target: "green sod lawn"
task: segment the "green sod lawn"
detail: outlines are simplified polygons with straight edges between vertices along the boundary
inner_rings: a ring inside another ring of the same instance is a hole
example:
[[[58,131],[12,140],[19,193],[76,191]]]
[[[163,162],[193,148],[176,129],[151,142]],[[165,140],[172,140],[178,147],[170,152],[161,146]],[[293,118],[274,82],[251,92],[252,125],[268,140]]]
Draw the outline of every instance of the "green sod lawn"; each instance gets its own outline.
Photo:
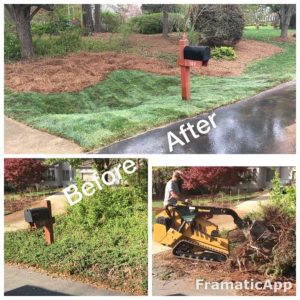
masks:
[[[279,31],[267,27],[257,30],[249,27],[245,29],[244,37],[273,43],[281,47],[284,51],[269,58],[251,63],[244,74],[234,77],[226,77],[222,78],[207,76],[193,76],[191,80],[192,100],[187,102],[181,100],[180,78],[172,76],[162,76],[139,71],[123,70],[112,72],[105,80],[94,86],[75,93],[60,93],[47,95],[39,93],[14,93],[6,89],[5,94],[5,114],[14,119],[19,120],[35,128],[73,140],[87,150],[103,146],[122,138],[128,137],[163,124],[189,117],[250,96],[283,82],[294,79],[296,71],[296,46],[292,44],[272,42],[270,38],[279,36]]]

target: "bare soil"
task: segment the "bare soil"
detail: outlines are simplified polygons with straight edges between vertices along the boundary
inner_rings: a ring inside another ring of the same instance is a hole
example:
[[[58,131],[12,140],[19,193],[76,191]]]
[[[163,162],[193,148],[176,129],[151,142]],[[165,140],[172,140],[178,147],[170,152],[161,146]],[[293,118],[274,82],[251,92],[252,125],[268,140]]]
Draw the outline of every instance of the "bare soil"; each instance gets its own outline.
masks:
[[[5,65],[5,85],[13,91],[18,92],[37,92],[44,93],[69,92],[76,92],[88,87],[96,84],[102,80],[111,72],[115,70],[138,70],[165,75],[171,75],[180,76],[180,68],[170,63],[170,56],[178,54],[178,36],[166,39],[159,35],[137,35],[135,34],[130,37],[131,43],[130,53],[104,52],[99,53],[85,52],[74,53],[63,57],[47,58],[35,58],[31,60],[10,63]],[[262,42],[249,40],[242,40],[237,44],[235,49],[237,57],[234,61],[218,60],[212,59],[207,67],[203,67],[199,69],[193,69],[193,74],[215,76],[234,76],[242,74],[250,62],[271,56],[282,51],[280,47]],[[100,38],[106,39],[109,35],[101,34]],[[91,38],[96,40],[100,35]]]
[[[231,259],[224,263],[215,263],[197,262],[189,260],[174,258],[170,250],[165,252],[153,255],[153,275],[160,280],[155,282],[162,282],[177,281],[177,285],[181,282],[177,279],[182,279],[182,282],[185,282],[184,278],[189,278],[191,282],[195,282],[196,279],[202,279],[209,282],[219,281],[220,282],[233,282],[247,280],[262,281],[266,280],[264,276],[253,272],[241,272],[238,270],[231,267]],[[275,295],[270,291],[240,291],[241,295]],[[293,281],[293,287],[285,295],[295,295],[296,291],[296,283]],[[188,288],[183,284],[182,288],[182,292],[185,292]],[[275,294],[278,295],[284,295],[282,291]],[[154,284],[153,289],[154,293],[157,287]]]
[[[11,213],[22,210],[33,205],[34,203],[38,202],[43,198],[40,196],[33,196],[27,197],[25,196],[20,199],[4,200],[4,210],[7,211],[11,212]]]

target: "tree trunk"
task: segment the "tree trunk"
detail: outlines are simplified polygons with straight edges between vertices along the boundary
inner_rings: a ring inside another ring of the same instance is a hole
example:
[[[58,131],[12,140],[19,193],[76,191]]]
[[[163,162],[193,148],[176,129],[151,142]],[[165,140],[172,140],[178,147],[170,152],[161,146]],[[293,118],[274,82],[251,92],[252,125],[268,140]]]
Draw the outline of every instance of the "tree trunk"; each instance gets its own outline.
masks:
[[[168,18],[168,5],[166,4],[164,5],[163,6],[163,35],[164,37],[168,37],[168,29],[169,25]]]
[[[99,33],[101,32],[101,5],[99,4],[95,4],[94,17],[95,26],[94,27],[94,32]]]
[[[286,39],[288,38],[288,30],[290,23],[290,21],[295,9],[295,5],[291,4],[283,4],[285,5],[281,5],[280,11],[281,21],[281,38]]]
[[[31,31],[31,24],[30,26],[31,16],[30,17],[31,6],[29,5],[13,5],[15,17],[16,27],[19,41],[21,50],[21,56],[23,59],[27,59],[32,57],[34,53],[33,48],[32,38]]]
[[[93,23],[92,12],[91,5],[82,4],[82,15],[83,27],[84,35],[90,35],[93,31]]]

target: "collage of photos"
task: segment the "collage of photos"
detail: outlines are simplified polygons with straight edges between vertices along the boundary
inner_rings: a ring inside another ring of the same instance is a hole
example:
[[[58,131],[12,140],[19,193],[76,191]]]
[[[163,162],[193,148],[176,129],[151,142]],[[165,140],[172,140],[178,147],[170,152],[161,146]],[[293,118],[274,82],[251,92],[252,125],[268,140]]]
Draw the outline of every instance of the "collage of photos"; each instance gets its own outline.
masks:
[[[19,297],[30,296],[131,296],[152,298],[162,296],[296,296],[296,175],[298,164],[296,145],[296,2],[280,4],[220,1],[169,3],[98,1],[94,4],[59,1],[48,3],[5,0],[1,7],[3,19],[3,102],[1,116],[3,122],[1,174],[3,196],[2,251],[3,258],[2,295]]]

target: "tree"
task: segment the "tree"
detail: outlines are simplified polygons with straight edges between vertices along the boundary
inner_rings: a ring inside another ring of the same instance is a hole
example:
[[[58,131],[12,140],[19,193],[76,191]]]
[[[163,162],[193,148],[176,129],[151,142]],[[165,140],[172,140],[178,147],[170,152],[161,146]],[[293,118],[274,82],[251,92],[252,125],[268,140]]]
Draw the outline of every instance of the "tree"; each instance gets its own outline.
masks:
[[[42,174],[45,170],[45,168],[40,160],[36,159],[20,159],[15,158],[13,159],[5,159],[4,164],[4,178],[6,182],[18,190],[22,190],[28,186],[32,186],[41,182],[42,178]]]
[[[99,4],[95,4],[94,13],[94,21],[95,23],[94,28],[94,32],[99,33],[101,32],[101,5]]]
[[[168,6],[169,6],[168,4],[164,4],[162,9],[163,13],[163,35],[164,37],[168,37],[168,29],[169,25],[168,16]]]
[[[82,4],[82,13],[83,29],[84,35],[90,35],[94,30],[92,14],[92,9],[90,4]]]
[[[193,9],[193,13],[198,19],[190,21],[195,24],[195,30],[199,31],[201,36],[200,41],[201,44],[211,46],[234,46],[242,38],[244,26],[245,22],[243,13],[239,5],[214,5],[208,4],[204,5],[198,5]]]
[[[165,4],[142,4],[141,9],[143,14],[158,13],[162,12],[163,8],[164,5],[165,7]],[[183,5],[169,4],[168,5],[168,12],[171,12],[176,13],[180,12],[181,6]]]
[[[255,25],[258,30],[261,24],[266,22],[266,20],[269,15],[271,10],[270,9],[267,5],[263,4],[251,4],[247,5],[242,5],[241,8],[244,14],[245,20],[247,25]]]
[[[40,9],[51,11],[54,9],[54,5],[45,5],[23,4],[6,4],[5,7],[9,13],[10,16],[15,23],[21,50],[21,58],[26,59],[31,58],[34,54],[31,30],[31,21]]]
[[[213,195],[221,188],[233,186],[243,180],[243,175],[248,169],[244,167],[190,167],[183,171],[184,184],[184,188],[189,190],[198,188],[202,186],[206,187],[211,193]]]
[[[288,31],[292,15],[295,13],[296,9],[296,5],[294,4],[283,4],[279,6],[281,7],[280,8],[279,12],[280,16],[281,32],[281,38],[283,39],[287,39],[288,37]]]

